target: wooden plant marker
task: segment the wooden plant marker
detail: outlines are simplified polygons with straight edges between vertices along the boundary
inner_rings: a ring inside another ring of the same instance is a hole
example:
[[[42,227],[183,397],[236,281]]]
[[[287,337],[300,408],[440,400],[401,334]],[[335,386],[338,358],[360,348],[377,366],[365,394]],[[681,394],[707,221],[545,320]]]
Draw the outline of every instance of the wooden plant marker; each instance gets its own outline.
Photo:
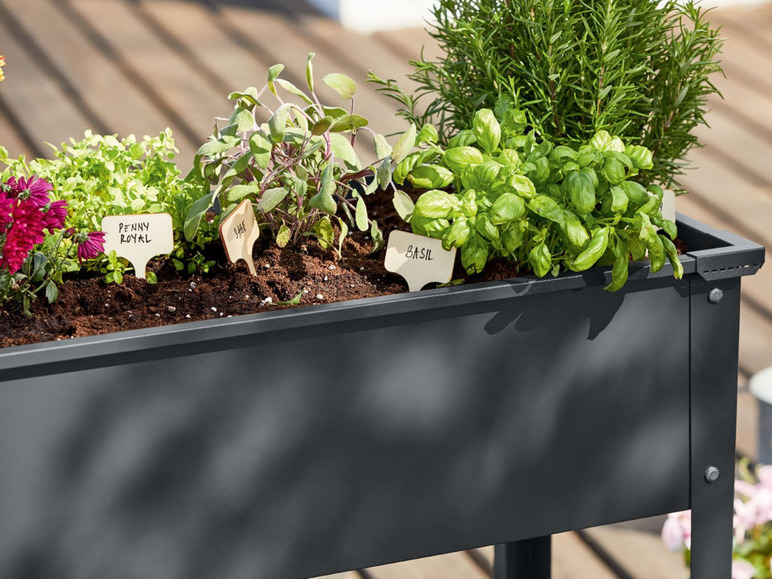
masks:
[[[259,237],[259,229],[252,204],[249,199],[244,199],[227,218],[222,221],[219,227],[219,232],[229,261],[235,264],[239,259],[243,259],[246,263],[251,275],[256,276],[256,271],[252,257],[253,246]]]
[[[117,255],[130,261],[135,270],[135,276],[139,279],[146,279],[146,266],[150,259],[159,255],[172,253],[174,245],[172,217],[167,213],[155,213],[112,216],[104,216],[101,223],[102,229],[105,233],[105,252],[115,251]]]
[[[676,210],[675,206],[676,202],[676,198],[675,193],[671,190],[665,189],[664,192],[661,207],[661,212],[664,219],[674,222],[676,221]]]
[[[402,231],[393,231],[389,237],[385,260],[385,268],[389,271],[396,273],[403,277],[407,282],[411,292],[418,291],[430,282],[445,283],[450,282],[456,255],[456,247],[449,251],[443,249],[441,240],[426,237]]]

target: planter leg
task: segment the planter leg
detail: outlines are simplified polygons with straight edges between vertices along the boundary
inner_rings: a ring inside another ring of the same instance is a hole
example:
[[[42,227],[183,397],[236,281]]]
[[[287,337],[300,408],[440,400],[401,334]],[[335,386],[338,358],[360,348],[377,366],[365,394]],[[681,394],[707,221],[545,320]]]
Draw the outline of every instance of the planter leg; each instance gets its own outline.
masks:
[[[691,487],[692,535],[691,577],[701,579],[725,579],[731,576],[731,561],[733,517],[734,477],[738,358],[740,279],[708,282],[694,279],[691,284],[691,368],[690,401],[691,429]]]
[[[551,535],[532,539],[500,544],[495,546],[494,573],[494,579],[549,579],[551,574]]]

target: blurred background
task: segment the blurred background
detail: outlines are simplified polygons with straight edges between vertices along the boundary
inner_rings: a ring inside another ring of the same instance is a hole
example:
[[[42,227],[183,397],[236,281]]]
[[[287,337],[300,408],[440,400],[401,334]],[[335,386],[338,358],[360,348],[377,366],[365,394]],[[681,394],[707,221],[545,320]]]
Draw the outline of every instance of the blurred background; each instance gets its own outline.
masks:
[[[0,86],[0,142],[12,156],[49,156],[48,142],[57,145],[90,129],[103,134],[157,135],[170,126],[179,149],[178,161],[184,172],[191,166],[193,154],[211,132],[215,116],[230,116],[229,92],[265,83],[267,67],[280,62],[287,66],[283,76],[299,86],[304,85],[306,54],[313,51],[317,79],[330,72],[343,72],[359,82],[355,110],[369,119],[375,131],[386,135],[405,129],[405,122],[394,114],[395,105],[363,81],[369,69],[410,89],[408,60],[437,50],[421,22],[429,16],[426,0],[111,0],[0,0],[0,53],[6,57],[5,80]],[[772,29],[772,3],[742,4],[731,2],[715,8],[709,19],[723,27],[724,47],[722,63],[727,77],[714,79],[725,99],[711,99],[708,120],[712,128],[698,131],[705,147],[690,154],[694,168],[681,181],[690,194],[678,198],[677,209],[715,227],[730,230],[769,247],[772,242]],[[670,578],[687,576],[679,554],[669,553],[658,538],[662,518],[557,535],[553,550],[554,577],[568,579],[617,577]],[[757,403],[746,385],[753,375],[772,364],[772,266],[743,281],[738,399],[738,453],[756,458]],[[489,578],[493,553],[490,548],[344,574],[345,578]],[[324,99],[335,101],[336,95],[322,85],[318,90]]]

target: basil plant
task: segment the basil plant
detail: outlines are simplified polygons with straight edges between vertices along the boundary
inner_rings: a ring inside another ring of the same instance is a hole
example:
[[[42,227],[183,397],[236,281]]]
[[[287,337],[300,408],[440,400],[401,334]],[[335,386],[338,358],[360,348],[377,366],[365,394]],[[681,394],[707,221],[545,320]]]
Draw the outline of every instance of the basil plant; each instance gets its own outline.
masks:
[[[661,216],[662,189],[656,185],[642,186],[633,179],[641,172],[652,168],[652,152],[641,146],[629,145],[605,131],[598,131],[591,140],[576,149],[565,145],[555,146],[526,129],[526,115],[501,100],[495,111],[483,108],[475,113],[472,128],[457,133],[443,150],[435,141],[408,155],[395,169],[394,181],[401,186],[407,180],[415,187],[429,189],[414,202],[399,190],[393,201],[402,218],[409,222],[414,233],[441,239],[445,248],[458,247],[463,265],[468,274],[480,273],[491,258],[508,258],[532,270],[539,278],[562,270],[583,271],[595,265],[612,265],[612,282],[605,288],[615,292],[627,282],[629,262],[643,259],[648,251],[652,271],[659,271],[669,259],[677,279],[684,273],[673,241],[678,233],[675,224]]]

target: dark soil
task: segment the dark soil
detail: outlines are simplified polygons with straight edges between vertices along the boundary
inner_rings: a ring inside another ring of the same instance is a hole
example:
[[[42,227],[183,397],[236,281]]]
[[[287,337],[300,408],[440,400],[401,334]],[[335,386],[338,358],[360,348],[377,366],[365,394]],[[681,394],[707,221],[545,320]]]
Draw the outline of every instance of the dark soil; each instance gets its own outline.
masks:
[[[208,274],[182,276],[164,259],[154,260],[149,267],[158,277],[158,284],[150,284],[126,274],[122,285],[106,284],[101,276],[65,280],[59,287],[59,299],[49,306],[44,298],[33,303],[32,316],[0,310],[0,347],[49,341],[200,320],[221,318],[294,306],[284,303],[299,297],[299,307],[407,292],[407,285],[402,278],[385,270],[383,251],[376,255],[369,255],[373,244],[365,234],[356,233],[349,236],[344,244],[342,260],[331,250],[324,251],[313,241],[302,247],[281,249],[262,239],[256,244],[254,252],[257,277],[250,276],[243,261],[235,265],[228,264],[221,248],[216,262],[223,264]],[[467,276],[457,263],[452,279],[474,282],[515,277],[518,273],[516,265],[504,260],[494,260],[481,275]],[[385,234],[405,224],[395,215],[391,205],[391,196],[385,194],[367,199],[370,212],[379,222]]]

